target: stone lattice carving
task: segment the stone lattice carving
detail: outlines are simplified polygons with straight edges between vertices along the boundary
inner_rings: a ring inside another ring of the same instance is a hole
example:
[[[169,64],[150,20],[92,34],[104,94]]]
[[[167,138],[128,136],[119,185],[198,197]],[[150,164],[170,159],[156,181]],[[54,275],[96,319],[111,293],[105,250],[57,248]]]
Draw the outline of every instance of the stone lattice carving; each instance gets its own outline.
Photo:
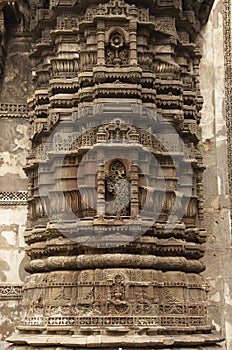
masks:
[[[1,103],[0,101],[0,118],[3,117],[9,117],[22,118],[26,118],[28,117],[27,110],[27,105],[25,104],[9,103],[3,102]]]
[[[113,197],[113,200],[109,202],[107,208],[107,212],[112,215],[128,215],[128,203],[130,202],[129,183],[126,177],[126,169],[124,165],[121,161],[117,160],[110,165],[109,172],[110,176],[107,180],[107,190],[109,194]],[[105,199],[108,200],[108,198]]]
[[[15,205],[27,205],[28,192],[26,191],[19,191],[17,192],[0,192],[0,206]]]
[[[0,300],[4,301],[5,300],[14,300],[21,299],[22,297],[22,286],[20,285],[0,285]]]
[[[212,334],[212,328],[207,313],[207,286],[201,274],[205,267],[199,259],[204,255],[205,230],[204,226],[202,180],[204,167],[198,145],[200,140],[199,122],[202,103],[199,85],[200,53],[195,41],[202,25],[207,20],[213,1],[147,1],[144,5],[139,1],[112,0],[99,2],[89,1],[54,0],[49,3],[35,1],[31,10],[31,28],[35,37],[31,55],[34,90],[28,101],[28,113],[31,125],[31,148],[26,167],[29,182],[28,219],[25,238],[28,245],[27,253],[31,259],[27,269],[31,274],[23,286],[23,315],[18,334],[11,338],[13,349],[40,347],[107,348],[129,348],[136,347],[159,348],[177,345],[186,348],[216,343],[220,338]],[[183,162],[180,174],[176,159],[183,159],[186,150],[189,160]],[[152,167],[151,158],[156,158],[160,166]],[[166,230],[171,215],[175,225]],[[191,167],[192,183],[189,176],[189,163]],[[179,176],[184,180],[179,186]],[[191,188],[187,195],[186,188]]]

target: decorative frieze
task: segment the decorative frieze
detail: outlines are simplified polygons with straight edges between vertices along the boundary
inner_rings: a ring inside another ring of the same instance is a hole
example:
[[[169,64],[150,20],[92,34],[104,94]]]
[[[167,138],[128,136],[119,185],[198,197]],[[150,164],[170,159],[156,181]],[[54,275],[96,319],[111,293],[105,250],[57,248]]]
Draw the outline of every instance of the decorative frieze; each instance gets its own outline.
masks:
[[[28,116],[27,108],[27,104],[19,103],[0,102],[0,119],[1,117],[18,118],[27,118]]]
[[[7,285],[3,284],[5,285],[0,285],[0,299],[1,301],[10,300],[17,300],[22,298],[22,285]]]
[[[19,191],[17,192],[0,192],[0,206],[4,206],[21,205],[27,205],[27,201],[28,193],[27,191]]]

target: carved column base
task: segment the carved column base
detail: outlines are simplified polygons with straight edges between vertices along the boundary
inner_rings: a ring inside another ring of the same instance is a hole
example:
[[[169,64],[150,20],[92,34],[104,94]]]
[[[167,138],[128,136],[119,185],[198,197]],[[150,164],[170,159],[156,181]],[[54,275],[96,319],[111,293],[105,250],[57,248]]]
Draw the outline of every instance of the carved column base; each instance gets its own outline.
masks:
[[[80,256],[82,264],[95,261],[99,266],[91,269],[87,266],[79,270],[61,270],[33,274],[25,280],[22,304],[23,310],[21,324],[18,328],[20,333],[10,338],[9,342],[19,345],[45,348],[49,346],[70,347],[82,349],[86,348],[95,349],[128,349],[138,347],[151,349],[178,346],[201,346],[218,343],[221,339],[214,333],[207,316],[206,301],[206,286],[203,277],[197,274],[178,271],[162,271],[143,266],[143,268],[124,266],[129,264],[135,265],[136,255],[113,254],[109,256],[105,253],[99,261],[99,255],[92,255]],[[57,268],[55,262],[59,262],[58,256],[50,267]],[[107,267],[108,264],[118,265],[118,268]],[[104,262],[105,267],[100,266]],[[140,259],[144,258],[141,254]]]

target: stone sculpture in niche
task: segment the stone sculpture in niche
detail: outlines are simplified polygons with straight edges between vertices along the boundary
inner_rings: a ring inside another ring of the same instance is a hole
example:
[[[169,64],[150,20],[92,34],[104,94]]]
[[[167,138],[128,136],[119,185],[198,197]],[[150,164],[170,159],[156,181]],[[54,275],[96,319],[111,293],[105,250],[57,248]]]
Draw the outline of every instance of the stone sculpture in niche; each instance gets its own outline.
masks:
[[[109,176],[106,182],[106,192],[107,190],[106,198],[106,202],[109,202],[106,209],[106,212],[112,215],[119,215],[127,216],[129,213],[129,208],[125,205],[130,202],[129,183],[126,177],[126,169],[123,163],[119,160],[115,160],[111,165],[109,169]]]
[[[207,287],[200,273],[205,269],[200,260],[204,253],[205,232],[203,210],[202,176],[204,168],[198,146],[200,138],[199,122],[202,103],[199,87],[199,65],[201,56],[195,42],[202,24],[206,21],[213,2],[173,1],[147,1],[143,4],[139,1],[77,1],[51,0],[50,4],[34,3],[31,13],[31,27],[35,43],[31,54],[34,76],[34,92],[28,101],[32,145],[26,167],[29,183],[29,214],[25,239],[28,244],[27,253],[32,258],[27,270],[32,274],[26,279],[23,289],[24,315],[17,334],[10,339],[15,349],[53,346],[80,348],[131,348],[135,346],[147,348],[206,346],[217,342],[219,338],[213,334],[207,313],[206,297]],[[178,185],[178,171],[174,159],[182,157],[186,149],[193,177],[191,192],[187,197],[184,189],[189,186],[188,162],[183,162],[182,171],[186,181]],[[181,209],[184,214],[171,230],[164,230],[171,213],[177,219]],[[160,165],[153,170],[151,160],[154,155]],[[163,202],[160,212],[153,211]],[[163,188],[161,180],[162,175],[166,184]]]
[[[128,49],[126,48],[124,36],[118,31],[115,31],[110,35],[108,47],[106,49],[106,65],[109,66],[113,66],[118,67],[128,65],[129,61],[128,60]]]

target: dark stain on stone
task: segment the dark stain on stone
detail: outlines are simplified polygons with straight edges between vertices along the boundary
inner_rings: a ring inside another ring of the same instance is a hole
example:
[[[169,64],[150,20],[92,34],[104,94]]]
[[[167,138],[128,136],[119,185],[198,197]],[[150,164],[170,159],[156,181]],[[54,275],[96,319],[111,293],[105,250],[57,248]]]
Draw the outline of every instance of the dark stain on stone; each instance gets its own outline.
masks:
[[[26,178],[24,179],[20,177],[20,176],[16,174],[6,173],[4,176],[0,176],[0,191],[9,192],[26,191],[28,188],[28,181]],[[1,164],[1,159],[0,162]]]

